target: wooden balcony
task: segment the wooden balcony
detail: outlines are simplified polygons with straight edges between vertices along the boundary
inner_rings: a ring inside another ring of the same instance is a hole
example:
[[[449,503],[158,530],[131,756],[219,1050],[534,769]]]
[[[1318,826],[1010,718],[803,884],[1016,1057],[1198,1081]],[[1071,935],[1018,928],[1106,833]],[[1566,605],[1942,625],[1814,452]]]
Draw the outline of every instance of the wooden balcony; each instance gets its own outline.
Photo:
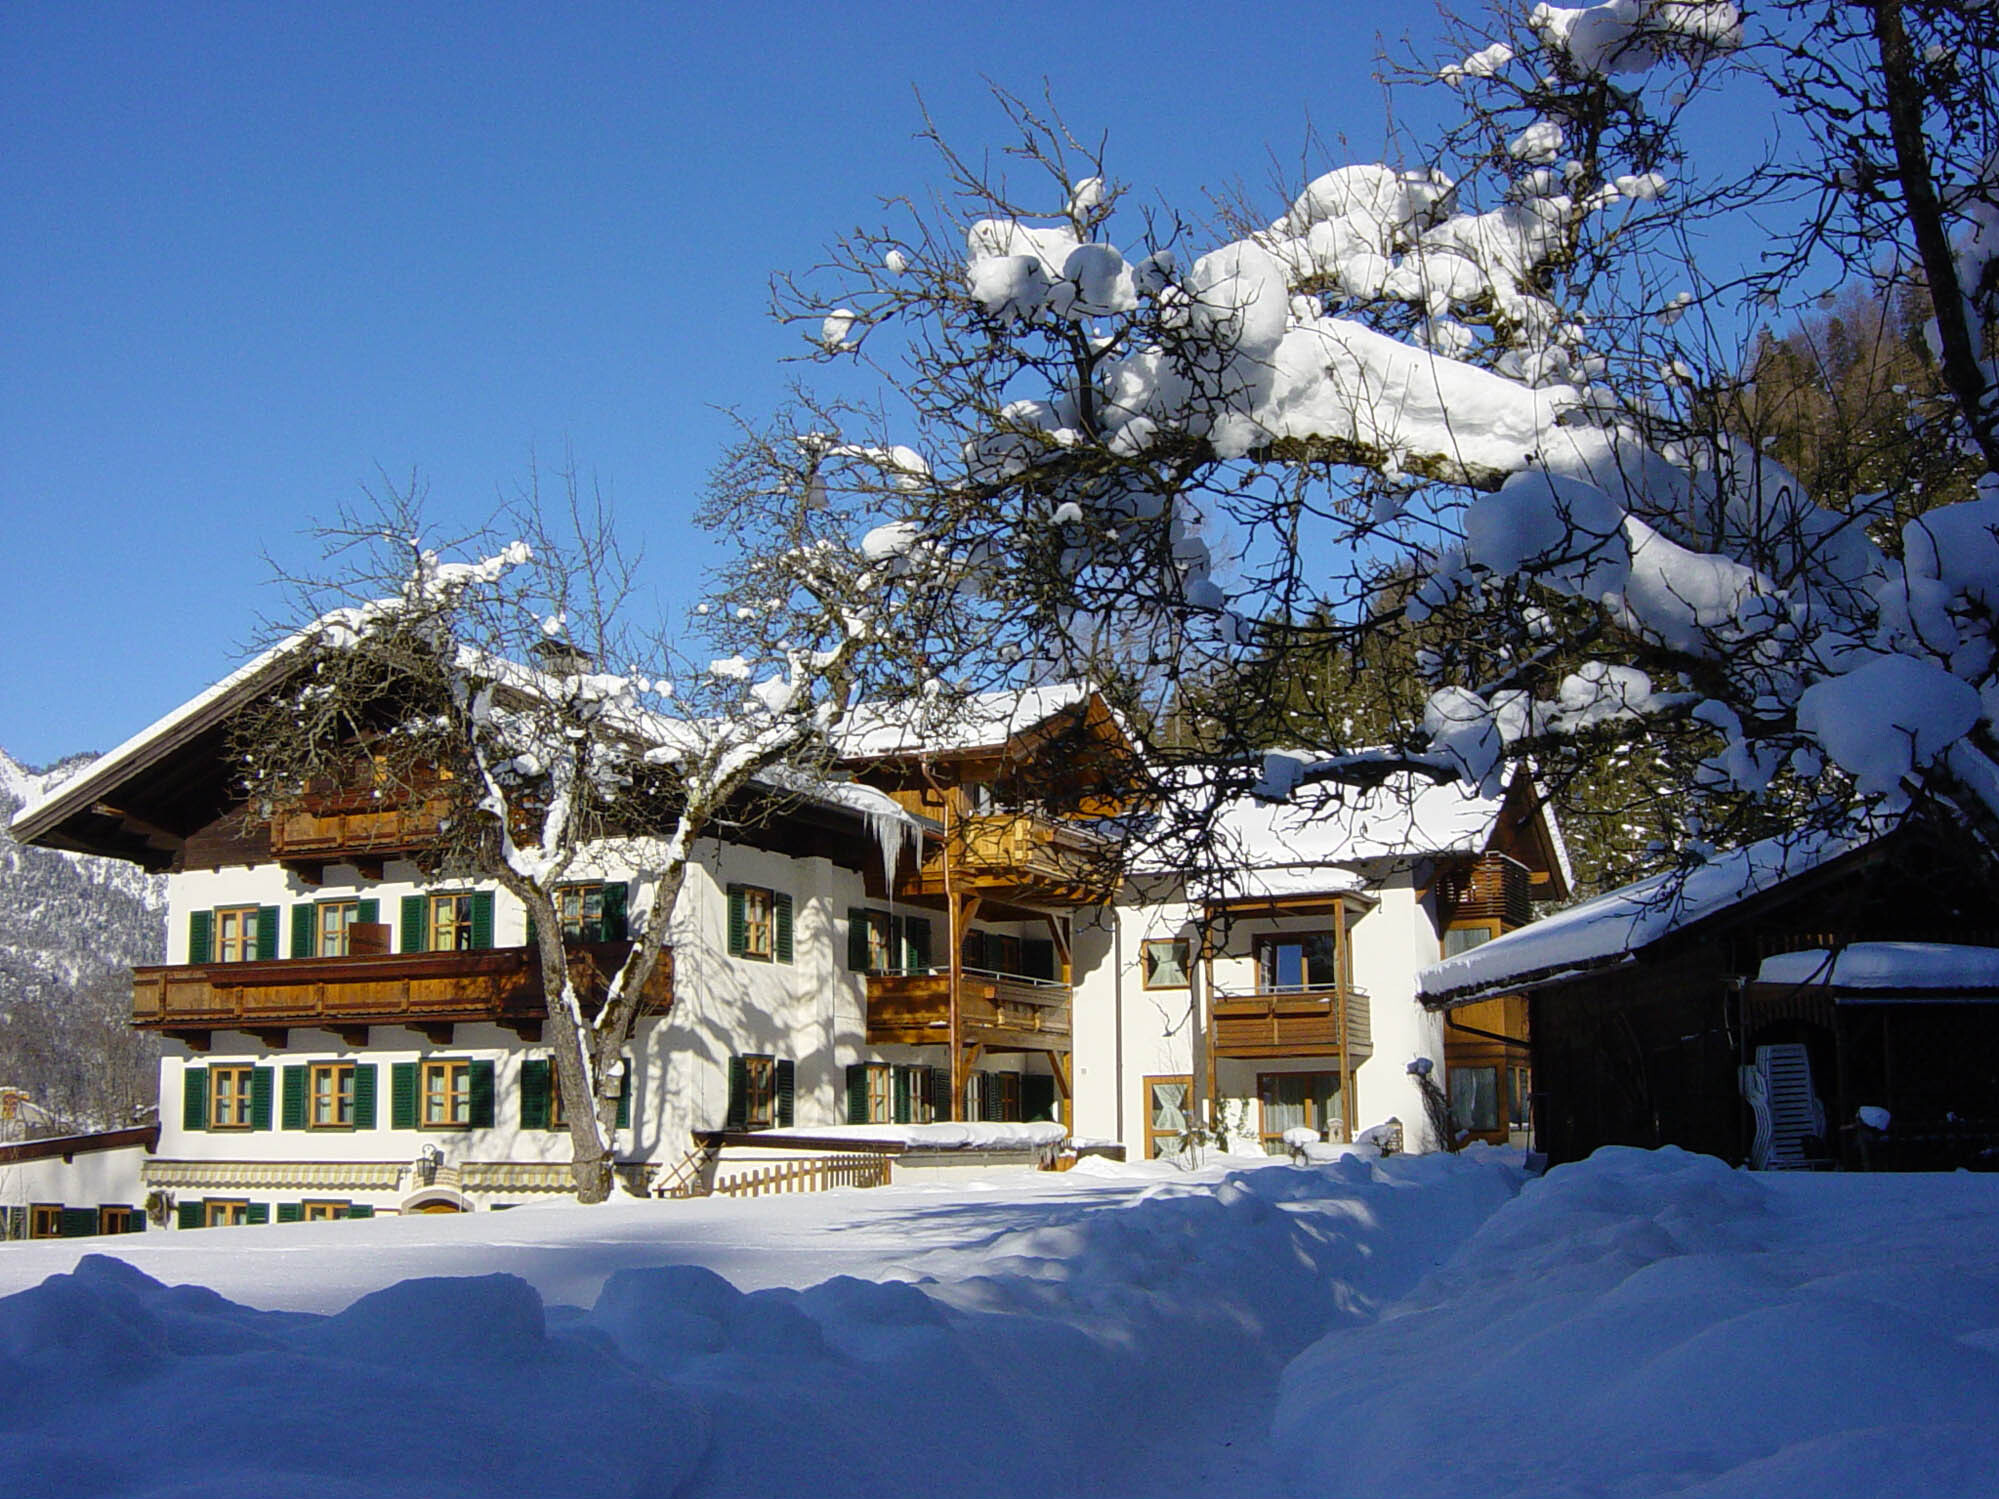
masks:
[[[997,813],[958,819],[947,849],[952,861],[951,887],[960,893],[975,889],[999,898],[1039,905],[1080,905],[1100,903],[1115,890],[1117,875],[1113,851],[1093,836],[1049,819],[1025,813]],[[939,897],[945,893],[944,863],[947,851],[942,847],[902,883],[900,894],[912,897]]]
[[[280,861],[322,863],[338,858],[374,858],[424,848],[438,839],[450,803],[442,796],[402,805],[387,805],[368,791],[316,794],[271,819],[271,852]]]
[[[1071,1031],[1071,989],[1064,984],[968,969],[962,975],[959,995],[962,1042],[997,1050],[1069,1051]],[[867,1032],[870,1045],[920,1045],[949,1044],[949,978],[943,973],[870,975],[867,981]]]
[[[1367,994],[1357,990],[1331,988],[1245,994],[1216,994],[1212,1007],[1212,1043],[1215,1056],[1245,1059],[1302,1056],[1339,1056],[1342,1051],[1342,1014],[1345,1022],[1345,1054],[1355,1063],[1372,1054],[1371,1018]]]
[[[486,1022],[503,1025],[532,1040],[547,1009],[537,955],[530,947],[453,952],[304,959],[137,968],[133,980],[133,1025],[181,1037],[198,1050],[205,1046],[208,1033],[221,1028],[250,1032],[282,1045],[282,1033],[294,1026],[334,1030],[360,1046],[370,1025],[402,1025],[425,1031],[441,1044],[448,1044],[453,1023]],[[589,944],[571,952],[572,973],[589,1006],[600,1003],[609,977],[630,949],[626,942]],[[663,953],[645,992],[645,1013],[663,1014],[672,1000],[671,953]]]

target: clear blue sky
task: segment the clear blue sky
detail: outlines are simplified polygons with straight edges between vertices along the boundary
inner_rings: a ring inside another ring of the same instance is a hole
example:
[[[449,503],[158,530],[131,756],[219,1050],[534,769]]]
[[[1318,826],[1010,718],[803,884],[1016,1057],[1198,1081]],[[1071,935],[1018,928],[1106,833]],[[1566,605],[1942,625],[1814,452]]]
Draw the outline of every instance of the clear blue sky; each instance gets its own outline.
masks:
[[[446,515],[481,516],[525,475],[531,452],[548,468],[570,449],[644,542],[668,609],[692,602],[708,552],[686,521],[730,429],[715,407],[763,415],[778,401],[799,341],[766,318],[768,275],[806,266],[837,231],[877,217],[878,196],[926,191],[940,174],[914,136],[919,89],[951,139],[969,149],[1004,138],[983,80],[1031,93],[1046,80],[1078,133],[1106,132],[1116,174],[1198,211],[1202,189],[1268,182],[1295,176],[1309,125],[1377,160],[1386,116],[1372,76],[1377,35],[1433,34],[1428,7],[1380,3],[887,5],[48,5],[0,10],[0,329],[0,532],[8,565],[0,591],[0,745],[31,764],[116,743],[240,662],[262,612],[280,608],[263,552],[298,566],[313,552],[301,532],[378,474],[421,470]]]

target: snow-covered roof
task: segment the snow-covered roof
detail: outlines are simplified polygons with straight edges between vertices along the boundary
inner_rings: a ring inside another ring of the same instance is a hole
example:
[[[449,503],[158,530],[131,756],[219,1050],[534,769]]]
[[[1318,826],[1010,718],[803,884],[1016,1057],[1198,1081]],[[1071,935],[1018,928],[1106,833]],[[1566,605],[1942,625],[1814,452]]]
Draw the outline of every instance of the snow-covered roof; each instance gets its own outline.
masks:
[[[1088,699],[1091,689],[1079,682],[969,695],[964,698],[922,703],[863,703],[850,714],[840,736],[840,755],[854,759],[957,752],[1001,747],[1015,736]]]
[[[1299,788],[1288,800],[1277,802],[1242,796],[1222,808],[1211,841],[1224,870],[1204,893],[1210,898],[1275,897],[1354,890],[1361,886],[1360,866],[1380,859],[1482,854],[1493,836],[1504,798],[1478,794],[1457,783],[1439,784],[1405,773],[1372,788],[1314,786]]]
[[[1819,985],[1848,990],[1906,991],[1999,991],[1999,948],[1945,944],[1885,941],[1852,944],[1834,953],[1824,949],[1795,951],[1764,958],[1757,975],[1757,982],[1794,985]]]
[[[1546,979],[1630,960],[1637,950],[1865,844],[1871,835],[1858,830],[1841,833],[1803,833],[1770,839],[1722,854],[1691,870],[1669,872],[1618,889],[1428,967],[1419,974],[1419,992],[1429,1000],[1476,997],[1529,978]]]

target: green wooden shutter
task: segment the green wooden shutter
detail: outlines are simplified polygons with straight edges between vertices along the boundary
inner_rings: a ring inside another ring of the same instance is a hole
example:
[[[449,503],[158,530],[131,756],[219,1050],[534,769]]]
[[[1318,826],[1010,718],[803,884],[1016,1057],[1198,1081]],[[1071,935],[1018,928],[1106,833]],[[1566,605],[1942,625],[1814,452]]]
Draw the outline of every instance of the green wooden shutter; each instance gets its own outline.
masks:
[[[950,1120],[953,1116],[950,1071],[948,1067],[934,1067],[929,1069],[929,1089],[933,1120],[941,1122]]]
[[[400,951],[406,954],[420,953],[428,950],[427,899],[421,895],[409,895],[401,899],[401,914]]]
[[[795,1064],[789,1059],[778,1059],[775,1063],[775,1077],[777,1112],[777,1122],[780,1127],[791,1127],[794,1121]]]
[[[376,1127],[377,1113],[377,1070],[375,1064],[357,1064],[354,1073],[353,1106],[354,1125],[356,1129],[372,1129]]]
[[[303,1222],[303,1204],[295,1202],[280,1202],[276,1208],[276,1220],[279,1224]]]
[[[522,1061],[520,1073],[520,1099],[521,1127],[525,1130],[544,1130],[549,1128],[551,1088],[553,1084],[551,1061],[531,1058]]]
[[[276,906],[263,906],[258,908],[257,917],[256,955],[259,960],[274,960],[278,957],[280,942],[281,910]]]
[[[630,1129],[633,1066],[628,1058],[620,1082],[620,1090],[617,1101],[616,1128],[621,1130]]]
[[[787,893],[778,892],[773,895],[774,915],[774,960],[785,965],[794,962],[793,942],[793,898]]]
[[[964,967],[974,969],[987,969],[985,933],[979,930],[969,930],[964,933],[961,943],[960,961]]]
[[[417,1122],[417,1081],[418,1067],[415,1062],[400,1062],[391,1064],[390,1128],[395,1129],[415,1129]]]
[[[747,1087],[746,1066],[742,1056],[732,1056],[729,1061],[728,1082],[728,1099],[725,1120],[725,1128],[731,1130],[743,1130],[747,1125]]]
[[[912,1069],[905,1067],[896,1067],[892,1074],[893,1121],[899,1124],[913,1123],[913,1080],[911,1074]]]
[[[127,1221],[126,1232],[130,1233],[145,1232],[148,1227],[148,1220],[146,1210],[143,1205],[132,1205]]]
[[[291,909],[291,931],[290,956],[295,959],[309,958],[315,955],[315,942],[317,919],[317,908],[312,903],[294,904]]]
[[[200,910],[189,913],[189,943],[187,960],[189,964],[207,964],[212,958],[213,912],[205,910]]]
[[[282,1091],[280,1115],[280,1128],[288,1130],[299,1130],[307,1127],[308,1068],[304,1066],[287,1066],[282,1069]]]
[[[494,944],[494,894],[488,890],[472,894],[472,946],[477,949],[491,949]]]
[[[246,1222],[250,1225],[267,1225],[270,1221],[270,1203],[253,1202],[246,1205]]]
[[[373,1205],[369,1204],[349,1203],[346,1216],[350,1219],[371,1219],[375,1214],[375,1209]]]
[[[919,972],[929,969],[931,965],[931,925],[928,919],[911,916],[905,921],[905,965],[908,970]]]
[[[848,910],[847,964],[849,971],[864,974],[870,971],[869,914],[866,910],[856,908]]]
[[[188,1065],[183,1067],[183,1126],[185,1130],[201,1131],[207,1128],[209,1111],[208,1100],[208,1071],[206,1066]]]
[[[251,1129],[256,1130],[268,1130],[272,1128],[273,1102],[273,1069],[269,1067],[257,1067],[252,1069],[251,1080]]]
[[[1056,1117],[1056,1097],[1055,1080],[1051,1075],[1037,1074],[1024,1074],[1021,1083],[1022,1116],[1025,1121],[1053,1121]]]
[[[94,1236],[99,1232],[100,1217],[98,1209],[90,1207],[63,1207],[60,1212],[59,1223],[59,1235],[64,1238]]]
[[[380,903],[378,898],[369,898],[356,901],[356,923],[379,924],[380,916]]]
[[[475,1060],[469,1065],[469,1125],[476,1128],[490,1128],[494,1125],[495,1111],[495,1064],[490,1060]]]
[[[747,933],[746,902],[743,888],[739,885],[730,885],[727,890],[727,950],[731,956],[744,956],[747,948]]]
[[[176,1220],[178,1229],[198,1229],[205,1226],[205,1213],[203,1204],[200,1200],[179,1202],[176,1207]]]
[[[601,941],[624,941],[628,936],[627,907],[629,886],[624,882],[608,882],[603,887],[602,902]]]
[[[863,1124],[869,1122],[868,1094],[868,1069],[866,1064],[857,1063],[848,1065],[846,1072],[846,1122],[850,1124]]]

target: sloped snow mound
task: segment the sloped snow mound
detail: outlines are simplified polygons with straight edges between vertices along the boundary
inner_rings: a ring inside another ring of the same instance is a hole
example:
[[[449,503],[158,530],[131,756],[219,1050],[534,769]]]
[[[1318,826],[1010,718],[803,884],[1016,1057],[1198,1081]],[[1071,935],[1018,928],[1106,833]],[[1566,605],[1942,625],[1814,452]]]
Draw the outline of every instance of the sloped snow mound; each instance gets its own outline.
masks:
[[[1492,1216],[1444,1268],[1375,1325],[1325,1336],[1286,1369],[1274,1430],[1279,1463],[1324,1479],[1323,1494],[1456,1496],[1610,1494],[1958,1496],[1986,1488],[1999,1445],[1988,1416],[1999,1396],[1999,1232],[1950,1208],[1923,1250],[1945,1256],[1934,1277],[1902,1265],[1855,1272],[1858,1244],[1906,1215],[1937,1211],[1920,1186],[1888,1185],[1882,1178],[1786,1180],[1752,1176],[1680,1151],[1603,1150],[1586,1162],[1556,1170]]]

